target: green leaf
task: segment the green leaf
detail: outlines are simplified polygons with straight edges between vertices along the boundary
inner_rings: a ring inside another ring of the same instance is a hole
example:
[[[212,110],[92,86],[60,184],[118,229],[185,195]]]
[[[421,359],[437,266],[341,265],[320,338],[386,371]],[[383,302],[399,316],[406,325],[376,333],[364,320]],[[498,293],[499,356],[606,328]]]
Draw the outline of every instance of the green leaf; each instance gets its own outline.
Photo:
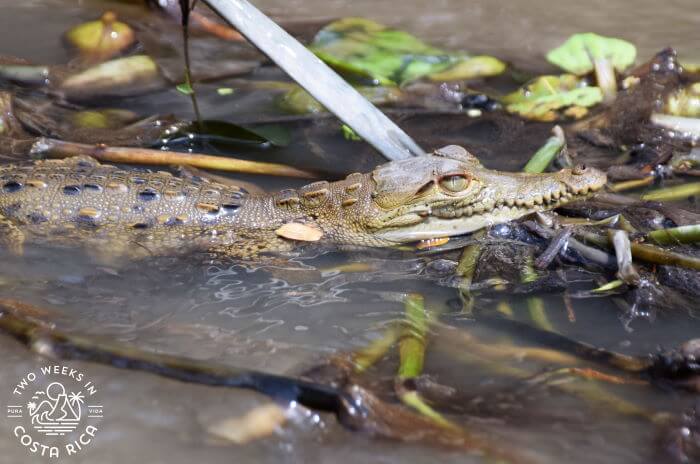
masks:
[[[433,81],[444,81],[465,80],[480,77],[492,76],[500,74],[506,69],[506,64],[492,56],[475,56],[472,58],[464,58],[445,70],[440,72],[430,74],[426,77]]]
[[[454,75],[461,79],[494,75],[503,71],[505,65],[496,59],[489,57],[472,57],[462,52],[449,52],[431,46],[403,31],[393,29],[373,21],[361,18],[343,18],[328,25],[319,32],[310,46],[311,50],[320,58],[339,71],[349,75],[372,79],[373,84],[384,85],[399,85],[453,68],[457,68]],[[470,65],[464,65],[471,60],[478,60]]]
[[[344,123],[341,127],[341,128],[343,135],[346,140],[355,141],[361,141],[362,139],[351,127],[345,124]]]
[[[593,71],[594,67],[594,60],[601,59],[608,60],[618,72],[622,72],[634,62],[636,55],[636,48],[633,44],[621,39],[606,37],[593,33],[582,33],[572,35],[563,45],[550,51],[546,56],[548,61],[570,73],[578,75],[584,75]]]
[[[185,82],[180,84],[176,86],[176,89],[181,93],[188,96],[193,94],[194,90],[189,83]]]
[[[566,141],[564,133],[560,126],[556,125],[552,130],[553,134],[537,152],[533,156],[528,162],[523,169],[523,172],[532,173],[541,173],[545,171],[552,161],[566,146]]]
[[[553,121],[562,117],[559,111],[565,109],[564,116],[579,118],[587,113],[587,108],[601,102],[603,98],[601,88],[585,86],[585,83],[572,74],[548,75],[538,77],[517,91],[500,98],[507,111],[518,114],[525,118],[542,121]]]

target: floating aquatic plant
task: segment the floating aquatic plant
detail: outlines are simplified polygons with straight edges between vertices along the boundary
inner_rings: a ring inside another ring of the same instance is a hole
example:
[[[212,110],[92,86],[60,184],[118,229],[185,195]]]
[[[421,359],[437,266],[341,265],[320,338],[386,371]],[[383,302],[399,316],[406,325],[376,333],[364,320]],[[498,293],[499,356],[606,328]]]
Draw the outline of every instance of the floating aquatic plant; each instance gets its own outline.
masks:
[[[503,72],[505,64],[496,58],[485,56],[472,56],[463,52],[449,52],[429,45],[406,32],[391,28],[368,19],[351,17],[335,21],[323,28],[316,36],[310,48],[317,56],[333,67],[343,73],[371,80],[374,84],[385,85],[399,85],[425,77],[441,80],[455,80],[497,75]]]
[[[541,76],[531,81],[519,90],[505,96],[500,99],[508,112],[515,113],[525,118],[542,121],[553,121],[565,116],[576,118],[582,117],[588,112],[587,108],[601,102],[603,98],[601,88],[588,86],[583,81],[571,73],[561,75],[549,75]]]
[[[597,84],[602,90],[606,102],[612,101],[616,97],[617,85],[615,72],[622,72],[635,62],[636,54],[636,46],[624,40],[601,36],[591,32],[572,35],[565,43],[549,52],[546,57],[549,62],[558,66],[568,72],[581,76],[595,72]]]

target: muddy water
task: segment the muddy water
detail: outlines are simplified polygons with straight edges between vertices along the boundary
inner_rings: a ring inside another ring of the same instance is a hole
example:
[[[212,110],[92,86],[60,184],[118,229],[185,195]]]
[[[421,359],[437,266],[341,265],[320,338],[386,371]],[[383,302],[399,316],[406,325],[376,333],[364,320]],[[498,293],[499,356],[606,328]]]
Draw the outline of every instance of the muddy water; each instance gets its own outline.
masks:
[[[63,328],[145,348],[283,374],[295,374],[334,354],[364,346],[403,314],[395,295],[408,289],[425,294],[432,308],[448,311],[454,307],[456,292],[414,277],[417,264],[408,257],[381,262],[378,271],[363,277],[319,271],[333,264],[354,261],[375,262],[373,257],[348,253],[271,268],[256,268],[197,259],[165,260],[115,270],[72,252],[35,248],[20,259],[0,251],[0,296],[22,299],[52,309]],[[214,422],[243,414],[268,400],[254,393],[181,384],[144,374],[76,362],[68,364],[85,373],[100,390],[105,409],[98,436],[82,452],[61,462],[114,464],[129,462],[169,463],[338,462],[486,462],[465,452],[374,439],[342,428],[333,417],[293,409],[291,423],[266,439],[240,447],[213,440],[206,431]],[[259,2],[267,10],[293,17],[363,15],[407,29],[441,46],[494,54],[526,68],[543,69],[542,53],[571,33],[586,30],[623,37],[637,44],[644,59],[666,45],[676,46],[682,56],[700,60],[700,12],[694,0],[660,3],[648,0],[631,2],[530,2],[441,0],[392,2],[292,0]],[[517,386],[514,377],[469,358],[470,347],[440,336],[431,342],[425,371],[439,381],[474,397],[481,395],[495,407],[520,413],[462,418],[477,434],[488,435],[542,463],[655,463],[653,442],[659,429],[638,414],[622,414],[614,408],[629,400],[641,410],[679,412],[693,401],[688,396],[656,391],[649,388],[611,388],[612,403],[582,400],[554,389],[539,390],[520,398],[495,397],[492,392]],[[560,294],[544,299],[550,321],[559,331],[590,343],[632,354],[651,353],[658,346],[673,346],[700,333],[700,322],[679,311],[660,314],[653,324],[643,319],[625,326],[614,303],[605,299],[574,301],[575,323],[568,316]],[[56,38],[73,22],[97,16],[107,2],[31,1],[20,4],[4,0],[0,17],[0,54],[19,55],[38,62],[65,62],[69,56]],[[49,361],[29,354],[13,341],[0,336],[3,363],[0,372],[0,403],[9,405],[17,381]],[[13,437],[10,419],[0,418],[0,462],[25,463],[41,462]],[[190,115],[186,99],[174,92],[149,97],[160,113],[172,111],[182,118]],[[203,110],[232,118],[257,111],[252,104],[229,108],[210,100]],[[520,371],[519,378],[545,370],[550,366],[513,357],[506,362]],[[397,364],[393,354],[377,369],[376,378],[389,382]],[[521,297],[507,297],[520,319],[527,320],[526,306]],[[496,344],[509,341],[475,327],[470,332]],[[490,166],[516,169],[513,159],[489,158]],[[346,158],[338,160],[340,172],[359,168]],[[294,183],[279,180],[263,185],[271,189]],[[136,15],[137,8],[110,5]],[[484,299],[477,303],[490,308],[497,301]],[[282,161],[289,151],[270,155]],[[362,163],[372,164],[380,160],[369,156]],[[458,135],[444,132],[444,141]]]

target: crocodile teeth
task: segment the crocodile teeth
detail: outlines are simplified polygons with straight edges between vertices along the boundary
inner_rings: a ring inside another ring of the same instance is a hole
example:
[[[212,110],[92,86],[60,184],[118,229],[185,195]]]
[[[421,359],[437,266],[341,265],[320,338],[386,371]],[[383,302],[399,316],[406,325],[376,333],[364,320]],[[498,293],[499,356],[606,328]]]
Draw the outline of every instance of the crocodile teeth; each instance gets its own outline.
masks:
[[[563,192],[556,190],[558,191],[552,192],[552,197],[555,199],[559,199],[562,193]]]
[[[543,199],[546,203],[550,203],[552,199],[552,194],[549,192],[548,192],[543,195]]]

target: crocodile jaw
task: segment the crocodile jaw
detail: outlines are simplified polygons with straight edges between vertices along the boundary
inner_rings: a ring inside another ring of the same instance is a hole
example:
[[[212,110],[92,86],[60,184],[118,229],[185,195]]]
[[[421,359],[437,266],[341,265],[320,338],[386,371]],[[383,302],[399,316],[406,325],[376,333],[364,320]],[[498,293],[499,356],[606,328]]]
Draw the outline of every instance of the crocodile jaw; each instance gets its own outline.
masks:
[[[402,229],[395,229],[376,233],[376,237],[395,243],[404,243],[440,237],[447,237],[465,234],[500,223],[505,223],[548,208],[535,208],[527,209],[505,206],[496,208],[488,213],[454,218],[442,218],[431,215],[418,224]]]

